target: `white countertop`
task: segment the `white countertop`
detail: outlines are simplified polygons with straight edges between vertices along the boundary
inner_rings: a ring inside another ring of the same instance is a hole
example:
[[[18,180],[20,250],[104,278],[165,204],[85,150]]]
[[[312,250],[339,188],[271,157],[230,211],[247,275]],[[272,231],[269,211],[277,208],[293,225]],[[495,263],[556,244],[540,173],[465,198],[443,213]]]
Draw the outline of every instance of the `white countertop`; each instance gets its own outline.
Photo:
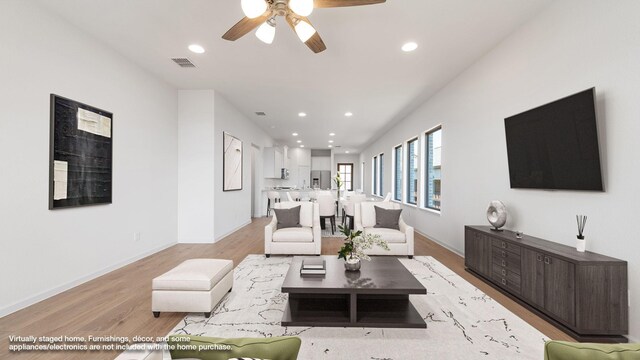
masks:
[[[316,189],[264,189],[261,191],[266,192],[270,191],[287,192],[295,191],[300,192],[307,192],[316,191]],[[332,191],[336,191],[334,190],[329,190]],[[320,190],[322,189],[317,189]]]

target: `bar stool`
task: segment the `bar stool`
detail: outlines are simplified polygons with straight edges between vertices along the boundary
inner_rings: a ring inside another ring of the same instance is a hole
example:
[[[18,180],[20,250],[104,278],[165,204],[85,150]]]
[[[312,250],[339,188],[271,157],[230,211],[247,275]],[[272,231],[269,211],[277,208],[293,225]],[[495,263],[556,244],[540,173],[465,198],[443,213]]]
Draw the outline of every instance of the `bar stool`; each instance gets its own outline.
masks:
[[[301,196],[300,192],[296,191],[294,191],[287,193],[291,196],[292,200],[293,201],[301,201]]]
[[[267,206],[267,218],[270,214],[272,204],[275,204],[276,202],[280,202],[280,196],[279,192],[275,191],[269,191],[267,194],[268,201]]]
[[[343,207],[343,225],[347,225],[347,219],[348,223],[349,229],[354,230],[355,206],[366,200],[366,195],[364,194],[351,195],[350,200],[346,201]]]

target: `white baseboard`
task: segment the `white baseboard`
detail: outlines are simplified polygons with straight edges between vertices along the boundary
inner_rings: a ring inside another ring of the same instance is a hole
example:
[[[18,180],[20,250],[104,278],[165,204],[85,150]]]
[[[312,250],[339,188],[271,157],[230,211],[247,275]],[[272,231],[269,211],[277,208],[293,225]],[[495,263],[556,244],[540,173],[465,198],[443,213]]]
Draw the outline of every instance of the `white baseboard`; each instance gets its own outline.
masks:
[[[248,225],[251,224],[252,220],[251,218],[250,218],[242,224],[230,231],[224,234],[217,237],[214,241],[215,242],[217,242],[234,233],[235,232]]]
[[[68,290],[89,281],[137,261],[150,255],[154,254],[172,246],[176,245],[176,243],[170,243],[142,253],[125,260],[104,268],[88,275],[76,279],[67,283],[45,291],[0,309],[0,318],[32,305]]]
[[[204,238],[206,239],[179,239],[177,243],[180,244],[213,244],[215,241],[213,239],[209,238]]]
[[[419,231],[414,228],[414,231],[419,234],[434,242],[459,256],[464,258],[464,255],[457,250],[451,247],[447,244],[431,236],[425,234]]]

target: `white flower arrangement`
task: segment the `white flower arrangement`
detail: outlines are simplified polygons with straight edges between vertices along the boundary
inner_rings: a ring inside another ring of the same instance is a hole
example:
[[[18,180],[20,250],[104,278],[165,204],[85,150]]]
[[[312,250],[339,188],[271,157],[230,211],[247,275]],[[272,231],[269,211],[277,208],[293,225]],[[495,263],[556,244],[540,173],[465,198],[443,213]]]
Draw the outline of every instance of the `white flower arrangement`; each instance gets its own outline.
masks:
[[[339,229],[346,237],[345,242],[339,252],[338,258],[343,258],[347,261],[355,259],[366,260],[368,261],[372,259],[365,253],[365,250],[371,249],[375,246],[378,246],[387,251],[391,250],[385,240],[381,239],[379,235],[365,234],[363,235],[362,231],[351,231],[349,228],[340,226]]]

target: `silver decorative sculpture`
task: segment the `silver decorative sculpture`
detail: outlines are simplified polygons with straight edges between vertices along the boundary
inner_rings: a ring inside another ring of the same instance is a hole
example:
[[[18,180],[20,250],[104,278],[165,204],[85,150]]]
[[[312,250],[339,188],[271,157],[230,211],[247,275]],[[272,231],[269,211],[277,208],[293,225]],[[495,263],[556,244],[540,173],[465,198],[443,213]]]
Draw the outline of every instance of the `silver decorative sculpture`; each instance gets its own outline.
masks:
[[[505,225],[507,219],[507,215],[506,206],[500,201],[495,200],[490,202],[487,211],[487,218],[490,224],[495,227],[490,230],[498,231],[502,231],[500,228]]]

